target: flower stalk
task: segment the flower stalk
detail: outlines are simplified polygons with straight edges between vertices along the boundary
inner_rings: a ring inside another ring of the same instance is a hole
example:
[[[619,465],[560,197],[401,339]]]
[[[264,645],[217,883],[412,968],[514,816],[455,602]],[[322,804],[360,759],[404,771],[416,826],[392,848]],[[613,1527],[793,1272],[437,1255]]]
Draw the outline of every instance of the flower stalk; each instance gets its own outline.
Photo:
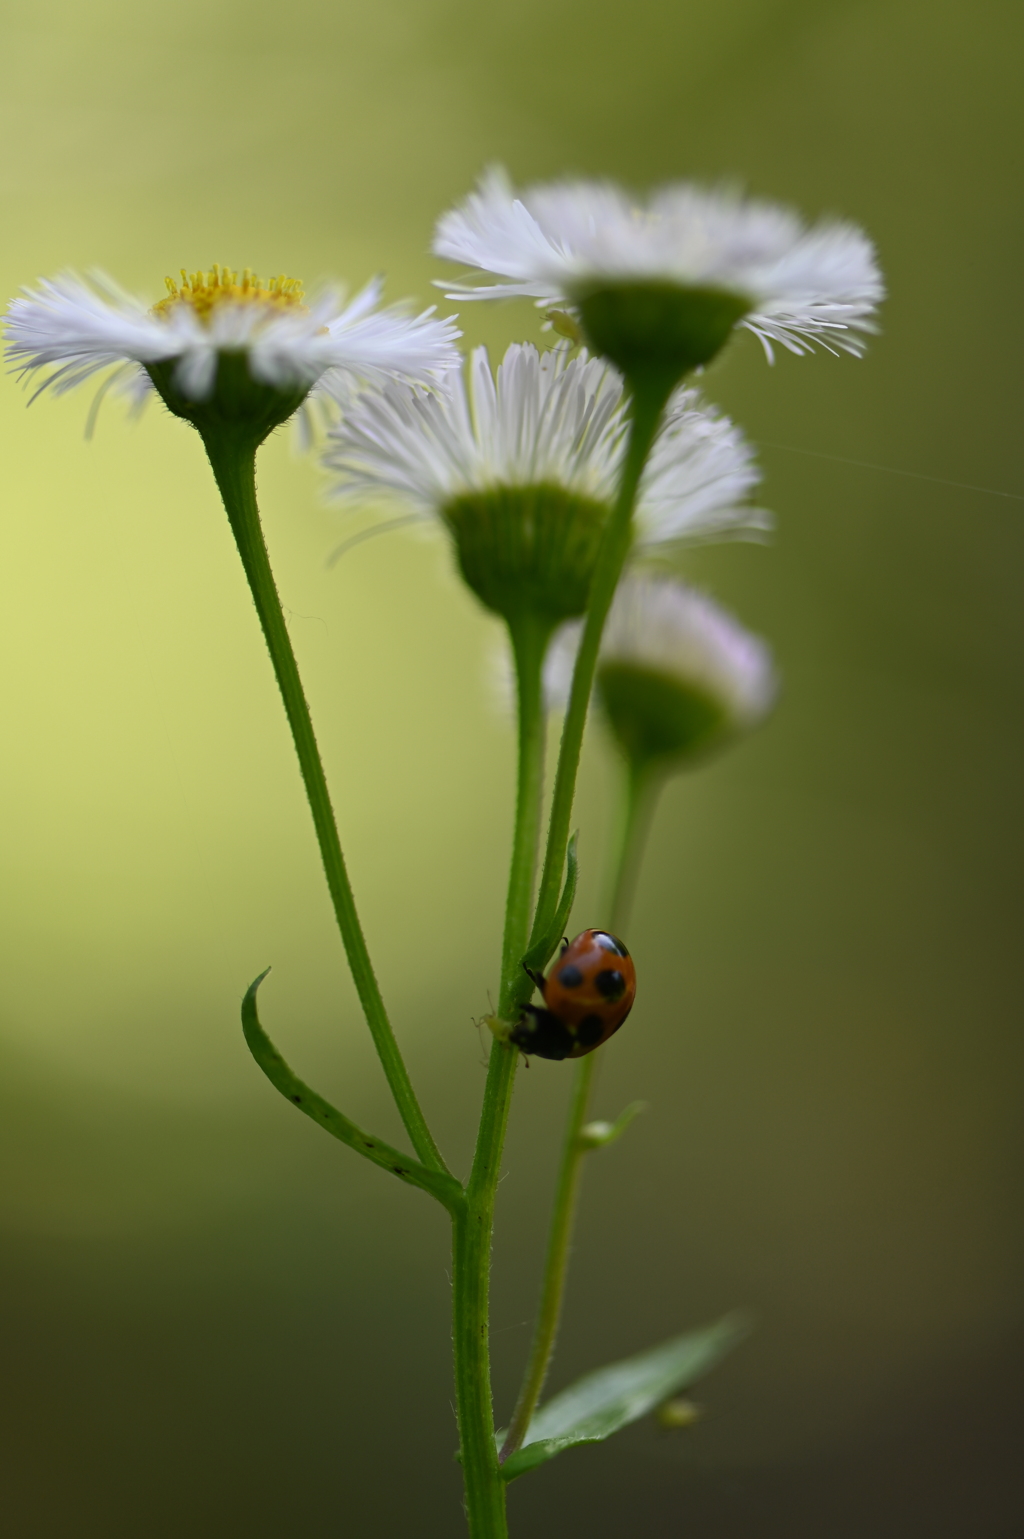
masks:
[[[541,1396],[553,1356],[563,1305],[585,1156],[600,1145],[585,1136],[598,1053],[592,1053],[578,1059],[575,1070],[550,1223],[537,1316],[530,1351],[517,1401],[499,1457],[502,1464],[522,1446]],[[608,907],[610,929],[619,934],[627,924],[635,873],[648,827],[646,776],[631,773],[626,782],[621,830]]]
[[[475,1154],[463,1209],[453,1214],[453,1334],[457,1406],[467,1514],[472,1539],[502,1539],[506,1533],[505,1484],[501,1476],[495,1443],[490,1371],[489,1288],[495,1201],[519,1050],[496,1034],[493,1038]],[[543,663],[553,627],[547,619],[527,609],[508,621],[517,679],[518,720],[517,798],[502,950],[499,1017],[506,1020],[515,1003],[530,917],[541,812],[546,719],[542,691]]]
[[[225,424],[201,433],[245,572],[285,708],[313,820],[332,903],[357,993],[394,1099],[418,1157],[429,1170],[447,1173],[447,1168],[424,1118],[392,1029],[365,942],[345,864],[319,750],[263,536],[256,495],[255,456],[259,438],[254,429],[241,424],[233,430]]]
[[[531,936],[534,945],[550,924],[558,904],[582,740],[604,624],[632,541],[632,517],[643,472],[665,405],[675,382],[641,382],[633,391],[629,436],[618,497],[602,538],[564,726],[549,826],[546,859]],[[561,1309],[584,1142],[580,1139],[586,1116],[594,1061],[592,1055],[580,1061],[557,1191],[541,1308],[524,1385],[500,1460],[494,1456],[493,1433],[489,1453],[496,1469],[522,1443],[546,1377]],[[517,1056],[515,1048],[496,1039],[492,1050],[477,1154],[467,1193],[470,1225],[473,1221],[478,1171],[480,1193],[488,1203],[479,1212],[477,1227],[486,1231],[488,1271],[493,1204]],[[516,829],[503,950],[501,1018],[511,1019],[532,992],[533,981],[520,971],[525,939],[517,862],[526,860],[531,798],[539,816],[540,776],[528,796],[520,779]],[[513,629],[520,707],[520,768],[537,763],[526,750],[528,737],[544,728],[540,673],[546,644],[531,651]],[[524,667],[537,667],[536,706],[528,674],[524,682]],[[535,710],[539,719],[535,729],[525,711]],[[481,1337],[486,1334],[486,1314],[478,1320]]]
[[[531,940],[536,941],[545,931],[555,911],[562,878],[583,737],[603,630],[633,536],[632,517],[645,464],[656,435],[661,415],[671,390],[659,379],[648,384],[642,379],[633,382],[632,409],[628,441],[618,496],[603,537],[597,561],[583,634],[575,665],[563,729],[553,795],[545,855]]]
[[[509,627],[516,671],[519,725],[516,822],[506,906],[498,1016],[507,1020],[522,974],[522,960],[529,934],[541,815],[546,719],[543,700],[543,665],[554,626],[544,617],[528,611],[510,620]]]

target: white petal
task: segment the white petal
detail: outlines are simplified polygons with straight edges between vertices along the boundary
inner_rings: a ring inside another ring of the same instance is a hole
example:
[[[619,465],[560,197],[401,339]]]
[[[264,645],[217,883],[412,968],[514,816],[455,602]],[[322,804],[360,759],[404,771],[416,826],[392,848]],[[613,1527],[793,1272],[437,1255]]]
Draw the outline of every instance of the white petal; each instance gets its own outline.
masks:
[[[41,281],[38,287],[11,301],[6,317],[6,353],[16,370],[27,375],[54,363],[60,366],[42,385],[62,392],[109,365],[132,361],[145,364],[174,356],[178,346],[163,325],[149,314],[142,303],[120,292],[107,280],[101,279],[90,286],[72,274]]]
[[[98,370],[129,361],[143,365],[176,357],[175,382],[190,399],[204,400],[214,387],[218,351],[246,351],[254,377],[270,385],[311,387],[320,380],[341,401],[356,384],[394,379],[436,387],[459,362],[454,321],[434,319],[432,309],[414,317],[398,306],[379,311],[380,280],[371,281],[346,307],[337,290],[325,290],[306,308],[281,309],[253,302],[220,302],[202,320],[188,303],[175,305],[158,316],[100,274],[89,284],[73,275],[42,281],[37,288],[12,301],[6,319],[6,351],[15,368],[26,375],[52,364],[58,366],[40,388],[70,389]]]
[[[418,511],[440,513],[445,503],[467,491],[549,482],[609,505],[615,497],[628,424],[621,377],[608,364],[582,353],[573,360],[561,346],[542,355],[529,343],[509,347],[494,379],[485,347],[474,350],[464,375],[452,375],[450,393],[443,397],[392,384],[357,398],[330,433],[326,464],[333,473],[334,495],[350,500],[394,497]],[[682,544],[765,528],[766,516],[745,502],[758,477],[751,448],[727,418],[700,410],[695,391],[682,391],[673,399],[643,483],[637,517],[637,543],[641,554],[655,555]]]
[[[708,190],[689,183],[669,184],[645,198],[634,198],[610,182],[555,182],[529,188],[518,197],[504,173],[491,171],[482,180],[477,190],[439,220],[433,247],[435,254],[502,279],[497,284],[442,284],[451,298],[492,298],[526,295],[548,302],[569,303],[595,281],[658,281],[721,287],[749,298],[752,311],[746,323],[770,349],[771,339],[799,353],[814,343],[858,354],[864,345],[856,333],[874,330],[872,317],[884,291],[872,244],[860,230],[847,223],[825,221],[810,229],[788,208],[744,198],[729,188]]]

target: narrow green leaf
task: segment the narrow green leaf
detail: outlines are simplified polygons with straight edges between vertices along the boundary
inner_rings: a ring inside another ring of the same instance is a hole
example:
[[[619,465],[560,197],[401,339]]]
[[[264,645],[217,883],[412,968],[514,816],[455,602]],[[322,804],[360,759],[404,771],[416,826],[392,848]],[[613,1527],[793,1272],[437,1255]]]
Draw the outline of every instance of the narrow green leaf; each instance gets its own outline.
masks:
[[[365,1132],[343,1115],[296,1076],[273,1045],[259,1021],[256,1001],[257,991],[270,969],[266,969],[251,985],[244,996],[241,1012],[244,1035],[252,1056],[265,1075],[283,1096],[325,1130],[378,1166],[432,1195],[450,1211],[464,1200],[463,1188],[453,1176],[429,1170],[413,1157],[403,1154],[376,1136]]]
[[[525,966],[532,969],[542,969],[548,962],[564,933],[575,899],[578,875],[578,830],[569,839],[566,856],[566,877],[561,898],[550,926],[543,936],[533,942],[523,959]]]
[[[749,1325],[745,1317],[733,1314],[707,1327],[684,1333],[642,1353],[592,1372],[555,1396],[534,1415],[524,1444],[502,1467],[503,1479],[510,1481],[566,1449],[583,1444],[603,1441],[619,1430],[647,1414],[707,1372],[748,1333]],[[500,1451],[506,1433],[500,1430],[494,1439]]]

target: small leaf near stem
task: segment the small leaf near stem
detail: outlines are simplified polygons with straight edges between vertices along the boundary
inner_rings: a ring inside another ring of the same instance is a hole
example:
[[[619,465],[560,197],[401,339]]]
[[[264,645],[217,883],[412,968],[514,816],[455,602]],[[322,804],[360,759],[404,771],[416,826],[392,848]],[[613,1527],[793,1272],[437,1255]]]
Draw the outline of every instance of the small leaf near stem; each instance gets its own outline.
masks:
[[[533,1418],[525,1444],[503,1464],[503,1476],[508,1482],[571,1447],[601,1441],[654,1410],[707,1372],[747,1334],[750,1326],[743,1315],[729,1315],[712,1325],[684,1333],[644,1352],[592,1372],[552,1398]]]
[[[321,759],[263,536],[255,490],[255,453],[265,433],[243,421],[198,425],[240,554],[282,697],[309,802],[334,911],[359,998],[393,1096],[418,1157],[429,1168],[450,1175],[425,1121],[394,1036],[365,942],[343,856]]]
[[[639,1114],[646,1110],[646,1102],[636,1101],[628,1105],[614,1122],[594,1121],[585,1124],[580,1130],[579,1139],[586,1149],[597,1149],[607,1147],[619,1139]]]
[[[268,969],[251,984],[243,999],[241,1014],[245,1039],[255,1061],[276,1089],[301,1111],[329,1133],[373,1163],[433,1196],[451,1213],[461,1210],[465,1203],[464,1193],[460,1183],[452,1176],[429,1169],[413,1158],[400,1152],[379,1138],[364,1131],[338,1111],[294,1074],[265,1032],[258,1017],[257,992],[267,975]]]

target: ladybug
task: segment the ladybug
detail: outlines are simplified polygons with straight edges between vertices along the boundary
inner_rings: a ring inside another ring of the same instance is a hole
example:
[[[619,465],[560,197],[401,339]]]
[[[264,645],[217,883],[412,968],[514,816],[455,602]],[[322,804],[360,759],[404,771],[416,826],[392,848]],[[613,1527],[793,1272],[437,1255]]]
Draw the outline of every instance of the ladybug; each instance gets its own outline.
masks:
[[[624,1022],[635,1000],[636,977],[634,964],[624,943],[609,932],[589,929],[580,933],[572,942],[563,941],[562,952],[547,978],[527,967],[526,971],[543,996],[544,1008],[526,1005],[522,1018],[508,1036],[524,1053],[554,1060],[582,1057],[607,1040]]]

